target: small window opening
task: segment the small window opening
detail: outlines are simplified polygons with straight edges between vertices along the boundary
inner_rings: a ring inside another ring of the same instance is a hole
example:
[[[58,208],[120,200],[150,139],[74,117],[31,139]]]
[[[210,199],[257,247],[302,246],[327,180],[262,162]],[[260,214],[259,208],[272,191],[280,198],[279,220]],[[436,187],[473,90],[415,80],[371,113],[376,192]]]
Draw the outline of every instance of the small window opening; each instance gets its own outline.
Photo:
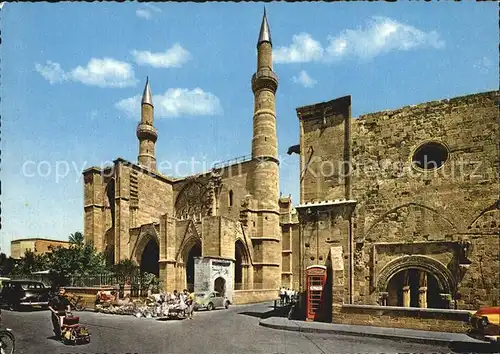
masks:
[[[233,192],[231,189],[229,192],[229,207],[232,207],[233,205]]]

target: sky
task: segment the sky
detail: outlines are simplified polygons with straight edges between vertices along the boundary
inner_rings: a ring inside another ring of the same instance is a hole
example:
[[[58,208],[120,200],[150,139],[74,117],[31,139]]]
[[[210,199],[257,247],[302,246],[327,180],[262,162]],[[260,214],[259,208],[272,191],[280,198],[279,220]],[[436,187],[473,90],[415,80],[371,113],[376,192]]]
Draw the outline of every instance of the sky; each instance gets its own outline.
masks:
[[[10,240],[37,237],[66,240],[71,233],[83,230],[83,190],[82,171],[91,166],[104,166],[119,157],[137,162],[138,146],[135,130],[140,117],[139,101],[147,76],[150,81],[155,107],[155,123],[159,136],[156,146],[157,163],[165,162],[160,172],[172,176],[181,176],[208,170],[214,162],[251,154],[253,101],[250,80],[256,69],[256,44],[265,3],[6,3],[0,11],[1,43],[1,211],[1,251],[10,254]],[[299,123],[294,108],[351,95],[353,116],[425,102],[498,89],[498,5],[493,2],[430,2],[266,3],[273,43],[274,69],[280,80],[276,100],[279,153],[281,161],[280,189],[297,203],[299,192],[299,157],[286,155],[288,147],[299,143]]]

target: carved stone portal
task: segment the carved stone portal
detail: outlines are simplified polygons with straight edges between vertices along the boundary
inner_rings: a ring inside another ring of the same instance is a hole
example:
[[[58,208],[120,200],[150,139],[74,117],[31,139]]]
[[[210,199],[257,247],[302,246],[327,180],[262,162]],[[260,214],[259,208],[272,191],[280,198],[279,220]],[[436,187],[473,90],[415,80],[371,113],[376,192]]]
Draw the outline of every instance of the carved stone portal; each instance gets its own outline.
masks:
[[[193,180],[186,185],[180,193],[175,203],[176,217],[182,219],[193,218],[198,219],[202,217],[211,215],[213,207],[212,205],[213,200],[208,185],[199,181]]]

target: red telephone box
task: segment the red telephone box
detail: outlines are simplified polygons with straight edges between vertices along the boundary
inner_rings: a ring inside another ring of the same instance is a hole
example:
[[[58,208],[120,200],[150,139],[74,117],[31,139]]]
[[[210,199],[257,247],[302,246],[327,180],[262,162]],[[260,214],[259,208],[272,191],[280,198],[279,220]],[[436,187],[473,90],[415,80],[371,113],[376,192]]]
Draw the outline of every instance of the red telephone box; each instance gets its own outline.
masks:
[[[315,265],[307,267],[306,272],[306,282],[307,286],[306,307],[307,314],[306,321],[320,320],[324,316],[325,306],[325,287],[327,283],[327,266]]]

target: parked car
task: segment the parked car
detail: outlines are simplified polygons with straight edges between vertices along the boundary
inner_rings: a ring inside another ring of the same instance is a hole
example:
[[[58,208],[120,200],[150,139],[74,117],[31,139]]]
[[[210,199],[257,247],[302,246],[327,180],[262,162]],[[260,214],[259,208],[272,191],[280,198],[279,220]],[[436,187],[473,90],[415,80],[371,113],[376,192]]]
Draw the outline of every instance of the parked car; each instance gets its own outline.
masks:
[[[500,307],[487,307],[481,309],[473,314],[470,319],[470,325],[471,327],[468,333],[471,337],[482,340],[493,342],[500,343]]]
[[[195,307],[194,305],[195,310],[206,309],[210,311],[216,308],[221,307],[228,308],[231,302],[224,296],[217,292],[213,291],[211,292],[201,292],[195,293]]]
[[[46,287],[42,282],[30,280],[11,280],[7,281],[3,281],[2,288],[0,295],[0,303],[7,306],[12,310],[19,310],[22,306],[30,307],[47,308],[48,306],[50,288]]]

